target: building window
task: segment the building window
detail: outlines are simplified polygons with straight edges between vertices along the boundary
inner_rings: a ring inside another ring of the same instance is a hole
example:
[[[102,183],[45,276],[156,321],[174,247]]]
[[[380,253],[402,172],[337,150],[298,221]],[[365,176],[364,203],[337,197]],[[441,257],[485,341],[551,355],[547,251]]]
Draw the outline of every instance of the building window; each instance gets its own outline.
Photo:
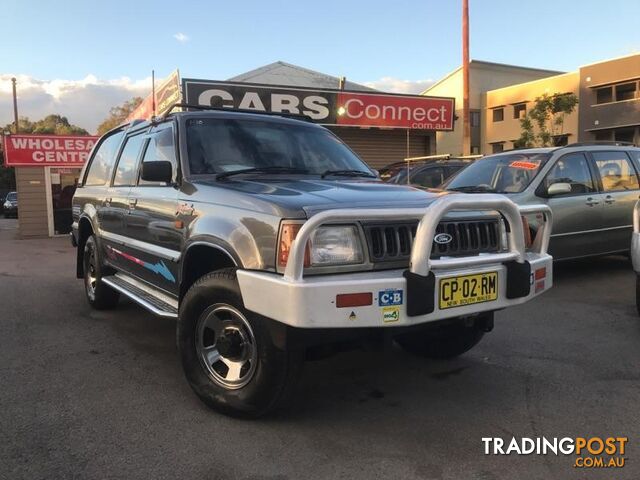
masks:
[[[504,142],[498,142],[496,143],[491,143],[492,151],[492,153],[499,153],[504,151]]]
[[[616,101],[631,100],[635,98],[636,86],[636,82],[632,83],[629,83],[617,85],[615,87],[616,97]]]
[[[634,143],[634,139],[635,129],[633,128],[623,128],[619,129],[614,129],[614,137],[616,142],[621,142]]]
[[[599,131],[595,132],[594,137],[595,137],[595,141],[612,141],[612,131],[610,130],[601,130],[603,131]]]
[[[478,111],[471,111],[470,114],[470,126],[473,127],[479,127],[480,125],[480,112]]]
[[[493,109],[493,122],[500,122],[504,120],[504,108],[497,108]]]
[[[480,154],[480,147],[478,146],[471,146],[471,153],[472,155],[476,155]]]
[[[521,119],[525,117],[526,113],[526,105],[527,104],[523,103],[522,104],[518,104],[513,106],[514,114],[513,118],[516,119]]]
[[[596,102],[597,104],[608,103],[613,101],[612,88],[611,86],[608,87],[600,88],[596,90]]]
[[[564,134],[562,135],[556,135],[552,137],[554,146],[564,146],[568,145],[568,140],[569,136],[568,134]]]

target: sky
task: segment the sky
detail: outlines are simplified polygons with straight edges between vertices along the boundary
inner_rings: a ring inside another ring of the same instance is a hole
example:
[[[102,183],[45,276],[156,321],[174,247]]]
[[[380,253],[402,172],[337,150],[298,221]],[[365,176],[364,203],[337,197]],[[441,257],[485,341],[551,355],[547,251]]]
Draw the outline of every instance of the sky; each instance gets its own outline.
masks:
[[[461,64],[461,0],[360,0],[286,1],[266,0],[244,1],[137,0],[98,2],[86,0],[3,0],[0,16],[0,126],[12,120],[10,77],[18,77],[20,114],[36,119],[53,112],[66,115],[70,121],[93,132],[110,108],[134,96],[148,93],[152,68],[160,79],[178,67],[182,77],[223,80],[266,64],[281,60],[384,90],[405,93],[417,93]],[[575,70],[581,65],[633,53],[640,53],[640,0],[470,0],[471,57],[475,59],[565,71]]]

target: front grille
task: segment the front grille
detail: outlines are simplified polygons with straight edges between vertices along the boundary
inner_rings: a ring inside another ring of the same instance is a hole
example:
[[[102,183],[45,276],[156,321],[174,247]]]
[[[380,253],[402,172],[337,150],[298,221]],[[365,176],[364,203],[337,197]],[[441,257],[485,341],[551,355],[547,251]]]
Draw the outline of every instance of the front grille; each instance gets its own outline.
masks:
[[[483,253],[493,253],[499,251],[500,246],[499,223],[497,219],[477,221],[466,220],[456,221],[444,221],[439,224],[435,234],[446,233],[451,236],[451,241],[447,244],[440,244],[433,242],[431,258],[438,258],[442,256],[471,256]],[[404,260],[409,258],[417,227],[417,222],[398,224],[372,224],[364,225],[371,262],[388,262]]]

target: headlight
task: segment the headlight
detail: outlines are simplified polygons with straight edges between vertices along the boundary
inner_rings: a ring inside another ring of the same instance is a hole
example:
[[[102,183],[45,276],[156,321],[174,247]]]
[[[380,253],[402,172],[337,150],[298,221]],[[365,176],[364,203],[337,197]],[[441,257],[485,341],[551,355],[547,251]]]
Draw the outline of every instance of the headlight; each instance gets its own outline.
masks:
[[[312,266],[339,265],[359,264],[363,262],[364,256],[359,234],[356,226],[327,226],[316,229],[311,236],[310,258]]]
[[[7,200],[4,204],[4,208],[10,208],[11,206],[11,205]]]
[[[360,264],[364,263],[364,254],[358,228],[354,225],[344,226],[325,226],[317,228],[312,234],[305,248],[304,267],[315,267]],[[302,223],[285,221],[281,224],[277,255],[277,264],[280,269],[286,267],[292,243],[302,226]]]

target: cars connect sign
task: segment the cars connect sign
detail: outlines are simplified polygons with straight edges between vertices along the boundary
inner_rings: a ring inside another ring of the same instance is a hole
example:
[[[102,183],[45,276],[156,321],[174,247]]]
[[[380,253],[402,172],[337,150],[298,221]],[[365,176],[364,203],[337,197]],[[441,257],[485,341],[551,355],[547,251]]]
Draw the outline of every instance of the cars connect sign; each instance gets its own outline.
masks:
[[[82,167],[86,161],[92,149],[99,137],[93,136],[25,135],[19,134],[5,135],[3,141],[5,153],[5,166],[42,166],[65,167]]]
[[[190,104],[232,109],[251,110],[299,115],[304,115],[313,122],[325,125],[393,128],[419,130],[453,130],[455,103],[454,98],[346,91],[329,89],[323,90],[307,88],[245,83],[187,79],[183,79],[183,92],[186,103]]]

